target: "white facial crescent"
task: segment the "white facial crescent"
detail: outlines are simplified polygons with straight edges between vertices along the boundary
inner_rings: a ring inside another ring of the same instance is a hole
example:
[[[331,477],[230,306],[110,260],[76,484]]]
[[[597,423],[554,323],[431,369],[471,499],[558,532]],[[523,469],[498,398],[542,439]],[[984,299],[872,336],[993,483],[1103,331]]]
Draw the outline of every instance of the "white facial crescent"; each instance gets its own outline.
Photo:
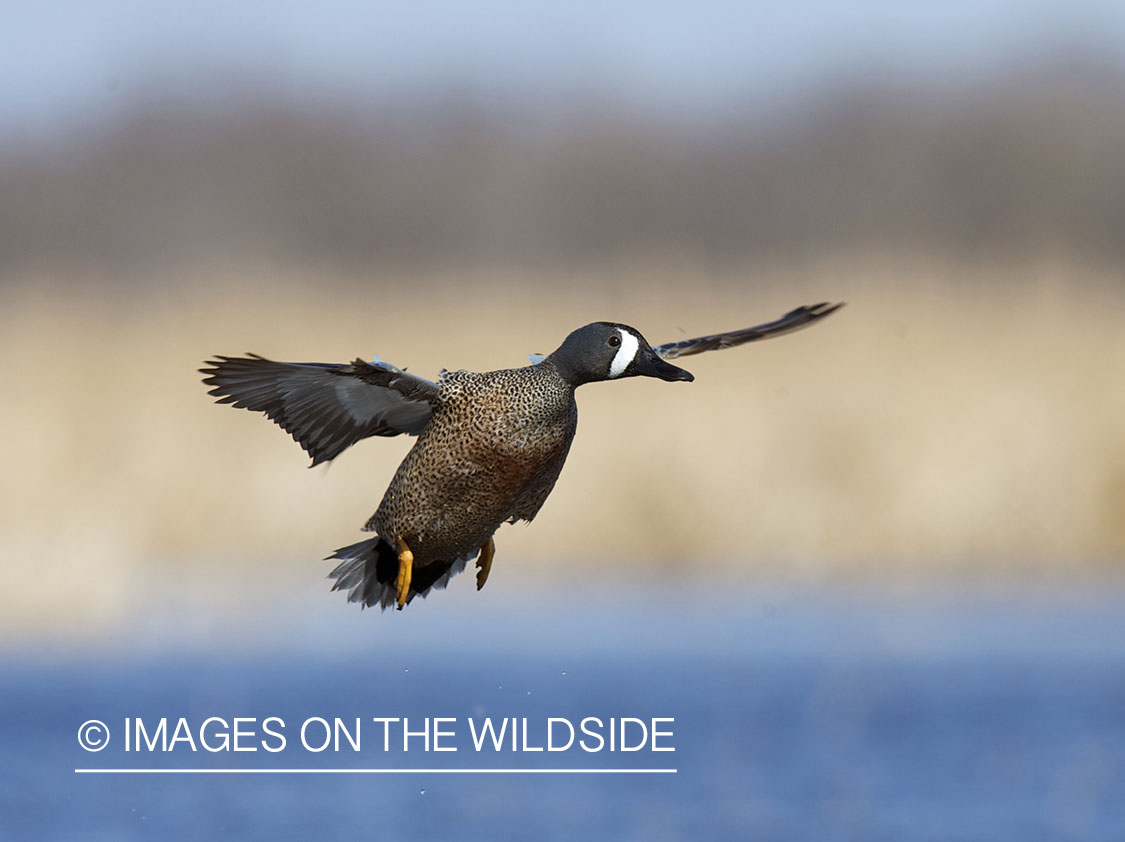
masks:
[[[611,363],[608,375],[610,379],[620,376],[634,359],[639,347],[638,339],[631,333],[623,329],[617,328],[621,338],[621,344]]]

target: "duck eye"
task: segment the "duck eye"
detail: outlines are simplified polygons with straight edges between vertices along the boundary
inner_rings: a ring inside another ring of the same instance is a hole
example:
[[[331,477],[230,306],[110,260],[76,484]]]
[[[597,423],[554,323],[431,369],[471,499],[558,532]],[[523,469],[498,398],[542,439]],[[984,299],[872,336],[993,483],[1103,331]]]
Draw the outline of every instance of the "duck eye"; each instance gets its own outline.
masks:
[[[620,346],[621,342],[621,338],[617,335],[614,335],[608,338],[608,345],[611,347],[616,347]]]

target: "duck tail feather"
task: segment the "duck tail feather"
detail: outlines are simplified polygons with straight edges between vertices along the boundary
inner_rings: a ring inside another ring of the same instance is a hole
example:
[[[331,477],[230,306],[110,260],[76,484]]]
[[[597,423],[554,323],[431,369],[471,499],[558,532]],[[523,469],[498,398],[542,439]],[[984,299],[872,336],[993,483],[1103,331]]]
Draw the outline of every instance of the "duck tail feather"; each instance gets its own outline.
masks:
[[[341,562],[328,574],[334,581],[332,590],[346,591],[348,602],[358,602],[363,607],[379,606],[383,610],[397,606],[395,583],[398,570],[398,557],[389,542],[380,535],[336,550],[327,559]],[[426,597],[431,589],[444,589],[453,576],[461,572],[472,556],[465,556],[450,562],[436,562],[422,566],[416,565],[413,570],[407,604],[416,596]]]

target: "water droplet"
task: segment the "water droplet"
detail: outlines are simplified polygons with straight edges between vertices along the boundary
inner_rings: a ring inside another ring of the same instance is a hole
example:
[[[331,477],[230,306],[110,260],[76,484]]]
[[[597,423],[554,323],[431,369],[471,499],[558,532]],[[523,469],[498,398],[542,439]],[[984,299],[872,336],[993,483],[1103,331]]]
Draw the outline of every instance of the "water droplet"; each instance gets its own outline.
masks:
[[[420,788],[419,794],[422,796],[424,796],[426,791],[423,787],[421,790]]]
[[[527,696],[531,696],[532,695],[532,691],[530,690],[527,691]]]
[[[564,669],[561,674],[564,677],[566,677],[567,673]]]
[[[409,668],[404,668],[404,673],[409,673]]]

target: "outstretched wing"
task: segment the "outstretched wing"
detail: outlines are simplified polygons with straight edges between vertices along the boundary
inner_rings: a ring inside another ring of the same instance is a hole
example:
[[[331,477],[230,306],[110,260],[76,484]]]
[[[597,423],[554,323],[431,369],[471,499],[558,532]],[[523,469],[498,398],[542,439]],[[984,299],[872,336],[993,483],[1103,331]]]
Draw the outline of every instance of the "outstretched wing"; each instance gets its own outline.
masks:
[[[250,353],[245,357],[216,356],[200,370],[218,402],[263,413],[289,433],[313,459],[312,466],[332,459],[359,440],[371,436],[418,435],[428,422],[440,388],[434,383],[380,361],[369,363],[359,359],[349,364],[299,363],[277,362]]]
[[[712,350],[719,350],[738,346],[748,342],[788,333],[808,326],[826,317],[844,305],[841,303],[832,305],[822,303],[814,305],[798,307],[775,321],[734,331],[663,344],[653,348],[659,356],[668,360]]]

